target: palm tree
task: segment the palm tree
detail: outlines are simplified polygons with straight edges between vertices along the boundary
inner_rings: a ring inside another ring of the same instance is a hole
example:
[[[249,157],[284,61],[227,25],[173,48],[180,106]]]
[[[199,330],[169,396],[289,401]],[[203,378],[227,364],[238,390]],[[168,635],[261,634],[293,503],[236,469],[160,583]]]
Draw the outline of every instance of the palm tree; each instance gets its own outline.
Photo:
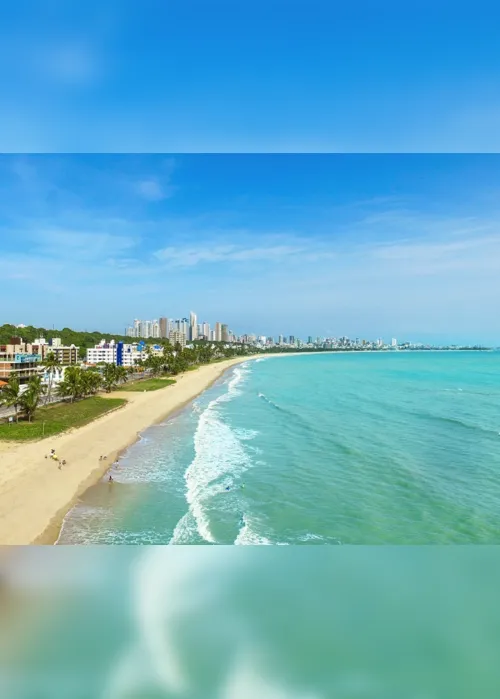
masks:
[[[51,398],[54,375],[61,366],[61,363],[58,358],[53,352],[49,352],[43,363],[43,365],[49,374],[49,382],[47,394],[46,403],[49,403]]]
[[[79,367],[71,366],[66,368],[64,379],[57,387],[58,394],[63,397],[68,398],[69,396],[71,403],[82,394],[82,371]]]
[[[91,395],[95,395],[99,389],[102,385],[103,380],[101,375],[97,372],[92,370],[86,370],[82,371],[81,370],[80,381],[82,395],[86,396]]]
[[[121,383],[126,383],[128,379],[128,373],[129,373],[126,367],[122,366],[117,366],[116,369],[116,373],[117,381]]]
[[[115,388],[120,378],[119,367],[113,364],[106,364],[103,369],[102,375],[105,389],[108,393],[112,391],[113,388]]]
[[[42,380],[40,376],[32,376],[29,380],[26,390],[21,394],[20,403],[28,418],[28,421],[31,422],[45,389],[42,383]]]
[[[19,381],[16,377],[11,375],[7,383],[0,392],[0,403],[8,407],[14,407],[16,422],[18,422],[18,408],[21,403],[21,393]]]

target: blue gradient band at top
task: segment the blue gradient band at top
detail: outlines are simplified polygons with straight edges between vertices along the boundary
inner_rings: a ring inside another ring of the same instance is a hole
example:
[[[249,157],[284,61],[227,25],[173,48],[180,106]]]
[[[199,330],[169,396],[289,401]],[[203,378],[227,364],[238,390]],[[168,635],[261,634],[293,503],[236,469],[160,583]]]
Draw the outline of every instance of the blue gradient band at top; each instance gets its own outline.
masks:
[[[500,101],[497,78],[500,66],[498,31],[500,8],[494,1],[401,3],[396,0],[336,2],[329,0],[257,0],[249,2],[191,0],[162,2],[145,0],[140,2],[51,3],[50,9],[26,1],[2,7],[0,65],[1,104],[0,145],[3,152],[56,151],[282,152],[497,151],[500,144],[497,126]]]

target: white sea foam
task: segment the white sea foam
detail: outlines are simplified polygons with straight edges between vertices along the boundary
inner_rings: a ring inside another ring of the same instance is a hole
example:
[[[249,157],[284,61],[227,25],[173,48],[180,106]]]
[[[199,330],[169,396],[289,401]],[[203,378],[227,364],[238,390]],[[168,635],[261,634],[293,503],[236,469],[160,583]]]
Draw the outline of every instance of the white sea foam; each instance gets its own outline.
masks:
[[[322,536],[311,533],[308,533],[304,535],[300,537],[299,537],[301,541],[306,541],[317,540],[324,541],[324,537]]]
[[[206,506],[209,500],[227,486],[231,487],[233,480],[251,466],[251,461],[240,440],[250,439],[255,435],[248,430],[239,434],[223,421],[218,410],[222,404],[232,400],[241,393],[239,387],[249,372],[245,364],[235,368],[231,378],[227,383],[228,391],[210,402],[206,409],[200,415],[194,438],[195,456],[185,473],[186,497],[189,507],[189,513],[178,522],[170,543],[177,544],[186,543],[190,534],[192,520],[194,519],[198,533],[205,541],[215,543],[215,539],[211,531],[209,517],[206,511]]]
[[[252,526],[252,522],[248,516],[244,515],[242,518],[242,526],[234,543],[236,545],[273,545],[272,541],[265,537],[257,534]]]

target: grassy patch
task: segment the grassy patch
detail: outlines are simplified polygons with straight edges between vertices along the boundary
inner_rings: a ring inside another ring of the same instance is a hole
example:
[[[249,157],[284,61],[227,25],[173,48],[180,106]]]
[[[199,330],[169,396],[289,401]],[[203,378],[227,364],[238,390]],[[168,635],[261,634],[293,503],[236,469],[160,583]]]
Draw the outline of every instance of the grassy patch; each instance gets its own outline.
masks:
[[[0,424],[0,440],[14,440],[19,441],[40,439],[58,434],[68,429],[82,426],[110,411],[126,403],[126,399],[112,398],[106,398],[95,396],[73,403],[62,403],[37,409],[34,422],[30,423],[24,420],[10,424],[6,423]]]
[[[123,391],[131,391],[135,392],[154,391],[176,383],[174,379],[158,378],[152,378],[150,379],[142,380],[119,386],[116,390]]]

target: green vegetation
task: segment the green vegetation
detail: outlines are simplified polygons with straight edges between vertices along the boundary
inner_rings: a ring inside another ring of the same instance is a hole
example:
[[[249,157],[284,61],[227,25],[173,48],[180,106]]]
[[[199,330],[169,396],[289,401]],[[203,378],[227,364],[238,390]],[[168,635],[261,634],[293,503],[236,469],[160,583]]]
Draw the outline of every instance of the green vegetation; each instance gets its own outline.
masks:
[[[65,398],[69,398],[72,404],[76,399],[87,397],[96,394],[103,384],[103,378],[99,372],[94,370],[86,370],[76,366],[71,366],[66,368],[63,381],[57,385],[57,392],[60,397]]]
[[[32,376],[23,392],[18,380],[15,376],[11,376],[7,384],[0,391],[0,405],[7,407],[13,407],[15,411],[15,419],[17,424],[19,417],[19,408],[24,417],[27,417],[29,422],[31,422],[41,399],[46,390],[42,383],[41,376]]]
[[[176,383],[176,381],[172,379],[160,378],[152,378],[150,379],[136,381],[125,386],[121,386],[119,390],[124,391],[132,392],[153,391],[161,389]]]
[[[25,416],[28,420],[28,423],[32,421],[41,399],[46,390],[44,385],[42,383],[42,379],[39,375],[30,377],[27,385],[27,389],[21,394],[21,408]]]
[[[21,419],[18,423],[9,423],[0,424],[0,440],[33,440],[55,435],[69,429],[82,426],[110,411],[122,406],[127,402],[125,399],[94,396],[72,404],[64,403],[38,408],[36,422],[29,422]]]
[[[94,347],[101,339],[130,342],[130,337],[96,331],[89,332],[85,331],[76,331],[69,328],[64,328],[60,330],[43,328],[31,326],[24,328],[17,328],[13,325],[9,324],[4,324],[0,329],[0,344],[9,344],[12,337],[22,337],[23,341],[31,343],[37,338],[43,337],[48,340],[54,337],[61,338],[63,345],[74,345],[80,347],[80,357],[85,358],[87,348]]]
[[[11,375],[7,384],[0,390],[0,405],[10,408],[14,408],[16,423],[18,420],[18,411],[21,404],[21,394],[20,385],[18,379]]]
[[[117,366],[113,364],[105,364],[102,370],[102,382],[105,389],[108,393],[118,386],[119,383],[125,383],[128,379],[128,373],[126,368],[122,366]]]
[[[49,383],[47,391],[47,397],[46,402],[50,402],[52,392],[54,376],[57,370],[61,368],[61,363],[53,352],[49,352],[46,357],[43,365],[49,375]]]
[[[161,354],[153,353],[152,348],[148,347],[146,351],[146,357],[141,363],[142,367],[150,370],[153,376],[168,375],[175,376],[183,372],[195,369],[202,365],[238,356],[247,356],[255,352],[255,349],[245,345],[239,345],[227,346],[223,343],[215,343],[204,341],[195,341],[192,347],[182,348],[178,343],[174,346],[167,340],[160,341],[162,350]]]

